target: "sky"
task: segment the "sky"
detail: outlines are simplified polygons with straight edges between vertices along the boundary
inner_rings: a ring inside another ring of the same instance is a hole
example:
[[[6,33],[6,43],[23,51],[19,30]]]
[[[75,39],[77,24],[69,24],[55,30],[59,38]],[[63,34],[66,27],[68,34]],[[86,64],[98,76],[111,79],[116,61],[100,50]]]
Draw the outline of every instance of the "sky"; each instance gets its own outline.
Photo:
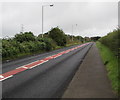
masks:
[[[95,2],[94,0],[91,2],[62,2],[64,1],[58,2],[2,2],[0,5],[2,9],[0,11],[2,16],[0,16],[0,22],[2,22],[2,36],[3,38],[7,36],[12,37],[16,34],[21,32],[22,30],[22,26],[23,24],[23,29],[24,32],[29,31],[33,32],[36,36],[42,33],[42,5],[48,5],[48,6],[44,6],[44,12],[43,16],[44,20],[43,19],[44,27],[43,25],[44,32],[48,32],[50,29],[58,26],[61,29],[67,34],[74,35],[79,35],[85,37],[85,36],[89,37],[96,36],[103,36],[117,28],[118,24],[118,2]],[[53,8],[49,6],[50,4],[54,4]],[[73,33],[72,30],[72,25],[73,27]],[[77,23],[77,27],[76,25]]]

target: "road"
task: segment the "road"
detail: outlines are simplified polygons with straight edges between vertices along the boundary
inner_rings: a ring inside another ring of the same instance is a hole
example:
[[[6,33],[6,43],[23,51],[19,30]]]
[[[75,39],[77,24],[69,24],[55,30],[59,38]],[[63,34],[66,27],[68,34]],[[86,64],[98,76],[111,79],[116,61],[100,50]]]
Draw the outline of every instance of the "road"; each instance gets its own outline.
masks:
[[[6,63],[3,63],[2,69],[4,74],[0,75],[0,80],[2,83],[2,98],[57,98],[61,97],[65,90],[68,85],[72,79],[75,73],[83,60],[85,56],[89,50],[93,43],[87,43],[87,44],[68,47],[50,52],[33,56],[17,60]]]
[[[72,79],[72,80],[64,93],[62,97],[62,98],[83,98],[83,99],[84,100],[84,98],[92,98],[94,99],[92,100],[96,99],[95,100],[99,98],[101,100],[118,100],[117,95],[113,90],[112,87],[110,80],[108,77],[108,74],[105,66],[102,60],[100,55],[99,50],[96,46],[96,44],[94,43],[89,51],[85,57],[81,65],[80,66]],[[81,100],[83,100],[81,99],[79,99]]]

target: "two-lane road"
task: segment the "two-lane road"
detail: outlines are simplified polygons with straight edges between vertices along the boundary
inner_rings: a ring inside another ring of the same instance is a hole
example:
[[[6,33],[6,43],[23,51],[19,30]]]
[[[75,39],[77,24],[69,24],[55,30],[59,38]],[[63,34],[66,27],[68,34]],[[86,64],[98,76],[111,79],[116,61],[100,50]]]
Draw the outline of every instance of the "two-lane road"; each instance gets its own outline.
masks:
[[[88,44],[79,45],[68,47],[50,52],[38,55],[33,56],[18,60],[9,62],[3,64],[3,73],[4,74],[0,75],[0,81],[2,81],[2,94],[3,98],[54,98],[61,97],[69,83],[74,75],[80,64],[89,50],[93,43],[86,43]]]

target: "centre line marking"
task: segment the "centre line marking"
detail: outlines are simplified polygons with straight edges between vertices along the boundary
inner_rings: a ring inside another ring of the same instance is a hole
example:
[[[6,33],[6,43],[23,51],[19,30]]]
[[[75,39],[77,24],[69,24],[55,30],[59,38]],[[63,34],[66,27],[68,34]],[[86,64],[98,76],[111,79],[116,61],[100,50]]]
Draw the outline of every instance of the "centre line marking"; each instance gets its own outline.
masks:
[[[69,53],[69,52],[79,48],[88,44],[90,43],[86,43],[84,44],[83,44],[79,46],[66,50],[58,53],[54,55],[50,56],[47,57],[42,59],[43,60],[38,60],[25,65],[19,67],[15,69],[0,75],[0,81],[2,81],[11,77],[14,77],[12,76],[26,70],[31,69],[37,66],[49,61],[50,60],[58,57],[63,55],[64,54]]]
[[[0,78],[4,78],[4,76],[0,75]]]
[[[13,77],[13,75],[10,75],[10,76],[3,78],[0,79],[0,81],[2,81],[11,77]]]

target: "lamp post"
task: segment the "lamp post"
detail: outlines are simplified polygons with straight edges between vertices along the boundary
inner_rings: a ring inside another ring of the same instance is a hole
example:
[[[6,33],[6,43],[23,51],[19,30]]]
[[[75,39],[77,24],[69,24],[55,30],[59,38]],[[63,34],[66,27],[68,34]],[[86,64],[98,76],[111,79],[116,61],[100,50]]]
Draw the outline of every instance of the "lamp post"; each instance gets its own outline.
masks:
[[[43,30],[44,22],[43,24],[44,18],[44,8],[45,6],[49,6],[52,7],[54,5],[52,4],[50,5],[42,5],[42,39],[43,37]]]
[[[72,42],[73,40],[73,30],[74,26],[73,24],[72,26]],[[76,26],[78,25],[76,24],[74,25]]]

